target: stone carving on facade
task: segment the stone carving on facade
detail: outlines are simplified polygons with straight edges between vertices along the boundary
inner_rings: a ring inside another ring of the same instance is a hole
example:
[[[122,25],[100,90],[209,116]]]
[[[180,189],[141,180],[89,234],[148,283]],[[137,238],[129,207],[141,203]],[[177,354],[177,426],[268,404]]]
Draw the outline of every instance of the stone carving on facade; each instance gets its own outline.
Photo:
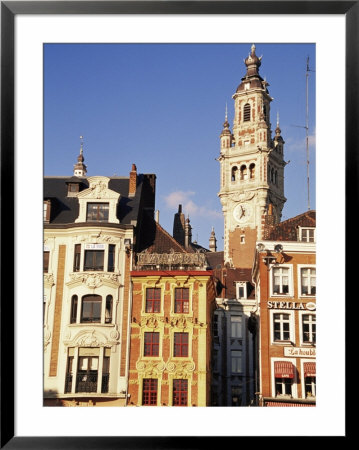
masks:
[[[150,314],[152,315],[142,317],[141,319],[140,326],[143,327],[151,328],[153,329],[158,327],[159,323],[160,322],[164,322],[164,318],[162,317],[158,317],[153,314]]]
[[[71,334],[69,339],[65,338],[64,342],[65,346],[72,347],[110,347],[116,345],[118,345],[119,341],[110,335],[108,338],[104,333],[98,331],[93,328],[91,331],[90,329],[82,330],[76,334],[72,340],[71,338]],[[64,335],[67,336],[67,334]]]
[[[171,373],[178,375],[176,376],[186,377],[190,376],[194,371],[195,369],[195,365],[193,361],[182,362],[178,362],[171,361],[167,362],[166,367],[167,371]]]
[[[173,249],[168,253],[150,253],[146,250],[142,252],[137,254],[137,265],[140,266],[183,266],[188,266],[205,267],[207,264],[206,258],[204,252],[197,251],[196,253],[184,253],[174,252]]]
[[[231,195],[231,200],[235,202],[246,202],[252,200],[256,194],[254,194],[256,193],[251,191],[247,192],[243,191],[243,192],[240,191],[232,194]]]
[[[160,373],[164,371],[166,366],[165,365],[163,361],[146,361],[140,360],[136,362],[136,368],[138,372],[145,372],[147,376],[148,375],[156,374]]]
[[[44,276],[44,286],[48,288],[50,288],[55,284],[54,279],[54,277],[52,273],[45,273]]]
[[[97,273],[85,272],[87,273],[79,272],[69,273],[70,277],[70,282],[66,284],[77,282],[84,284],[89,288],[95,289],[103,285],[104,281],[111,284],[115,284],[117,288],[120,286],[119,279],[119,275],[114,273]]]
[[[51,332],[47,325],[44,330],[43,336],[44,340],[44,350],[45,352],[48,346],[51,341]]]
[[[106,234],[104,234],[101,230],[100,232],[96,234],[86,235],[79,235],[74,237],[74,242],[81,243],[110,243],[115,244],[119,242],[120,242],[120,238],[116,238],[110,235]]]

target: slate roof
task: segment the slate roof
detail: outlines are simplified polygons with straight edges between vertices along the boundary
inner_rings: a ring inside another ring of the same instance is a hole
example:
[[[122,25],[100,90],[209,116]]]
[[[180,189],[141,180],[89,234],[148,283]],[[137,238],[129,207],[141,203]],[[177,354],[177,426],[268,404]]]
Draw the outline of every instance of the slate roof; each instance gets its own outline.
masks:
[[[266,225],[264,233],[264,239],[274,241],[298,241],[298,227],[316,227],[316,210],[310,210],[303,213],[292,218],[286,220],[275,225]]]
[[[79,203],[77,197],[67,197],[68,183],[80,182],[80,191],[88,188],[89,184],[87,178],[52,176],[44,176],[44,190],[43,192],[44,200],[51,200],[51,214],[49,224],[45,224],[45,227],[73,224],[79,214]],[[156,177],[152,174],[138,174],[136,193],[134,197],[128,197],[129,185],[129,177],[110,177],[108,188],[121,194],[117,210],[117,217],[120,221],[120,225],[130,225],[132,221],[138,221],[142,209],[148,207],[154,210],[154,199],[155,193],[153,188],[151,193],[149,177]],[[101,223],[101,226],[107,226],[107,224]]]

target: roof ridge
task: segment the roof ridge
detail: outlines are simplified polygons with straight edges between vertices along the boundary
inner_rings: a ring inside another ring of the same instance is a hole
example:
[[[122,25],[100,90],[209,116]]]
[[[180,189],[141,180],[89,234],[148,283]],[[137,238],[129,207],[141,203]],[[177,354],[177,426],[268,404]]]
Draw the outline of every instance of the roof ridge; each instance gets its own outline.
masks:
[[[153,221],[155,222],[155,226],[169,238],[174,243],[185,253],[189,253],[182,245],[178,243],[178,241],[171,236],[157,221]]]

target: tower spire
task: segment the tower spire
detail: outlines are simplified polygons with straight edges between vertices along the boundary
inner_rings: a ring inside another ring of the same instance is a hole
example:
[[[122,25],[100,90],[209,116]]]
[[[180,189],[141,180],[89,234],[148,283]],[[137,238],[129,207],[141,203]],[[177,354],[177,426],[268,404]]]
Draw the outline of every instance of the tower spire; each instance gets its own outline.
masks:
[[[85,164],[84,165],[83,146],[83,137],[81,134],[80,139],[80,153],[77,159],[78,162],[74,165],[74,176],[83,177],[85,177],[87,172],[87,168]]]

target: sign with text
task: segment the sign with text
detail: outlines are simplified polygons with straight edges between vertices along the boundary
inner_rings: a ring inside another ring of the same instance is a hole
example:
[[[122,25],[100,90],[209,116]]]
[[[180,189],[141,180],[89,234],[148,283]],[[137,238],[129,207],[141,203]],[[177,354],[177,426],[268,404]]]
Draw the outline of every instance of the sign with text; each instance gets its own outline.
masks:
[[[289,347],[284,347],[284,356],[293,357],[298,357],[315,358],[316,356],[316,348],[309,348]]]

